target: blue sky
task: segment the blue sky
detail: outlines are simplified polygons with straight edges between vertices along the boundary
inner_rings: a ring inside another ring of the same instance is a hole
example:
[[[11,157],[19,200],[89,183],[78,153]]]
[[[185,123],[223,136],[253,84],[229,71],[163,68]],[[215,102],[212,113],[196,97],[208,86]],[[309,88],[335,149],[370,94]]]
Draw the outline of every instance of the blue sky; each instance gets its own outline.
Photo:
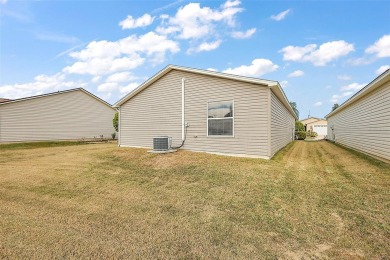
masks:
[[[329,113],[334,102],[340,104],[390,66],[390,1],[240,1],[236,0],[220,1],[79,1],[24,1],[0,0],[0,97],[17,98],[72,88],[83,87],[112,104],[168,64],[207,69],[279,81],[283,87],[288,99],[297,103],[301,118],[307,117],[310,111],[311,116],[322,117]]]

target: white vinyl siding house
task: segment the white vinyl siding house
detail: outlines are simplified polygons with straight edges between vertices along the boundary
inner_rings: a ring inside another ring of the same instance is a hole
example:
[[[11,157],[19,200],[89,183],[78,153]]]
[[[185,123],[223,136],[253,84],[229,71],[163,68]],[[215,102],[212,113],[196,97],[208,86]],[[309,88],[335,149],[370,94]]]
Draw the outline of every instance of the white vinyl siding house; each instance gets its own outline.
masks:
[[[278,94],[274,96],[285,109],[281,109],[283,115],[281,121],[286,120],[275,125],[276,128],[288,126],[290,130],[287,137],[286,133],[279,133],[279,137],[283,139],[272,151],[275,152],[292,140],[292,128],[294,124],[295,115],[278,83],[274,81],[268,81],[202,70],[172,66],[168,66],[118,102],[115,106],[119,108],[120,113],[119,130],[119,147],[137,147],[152,148],[154,136],[172,136],[172,146],[178,146],[182,143],[183,131],[182,125],[183,115],[186,126],[184,134],[186,138],[183,149],[189,150],[248,157],[269,158],[273,155],[270,148],[271,139],[271,91]]]
[[[101,134],[104,138],[109,138],[114,131],[112,124],[112,120],[116,111],[107,103],[83,89],[73,89],[52,93],[14,100],[0,104],[0,142],[13,142],[34,141],[57,140],[72,140],[86,138],[100,138]]]
[[[378,158],[390,161],[390,70],[387,70],[373,81],[345,102],[338,108],[326,116],[328,121],[328,139],[335,142]]]

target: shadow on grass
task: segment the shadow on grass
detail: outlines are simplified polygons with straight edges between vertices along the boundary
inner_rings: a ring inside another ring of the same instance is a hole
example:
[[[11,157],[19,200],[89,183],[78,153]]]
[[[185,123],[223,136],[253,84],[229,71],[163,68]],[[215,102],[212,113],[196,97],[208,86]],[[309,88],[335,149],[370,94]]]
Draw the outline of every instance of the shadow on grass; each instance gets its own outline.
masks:
[[[299,142],[303,142],[303,140],[296,140],[292,142],[291,142],[283,148],[276,153],[271,159],[271,161],[281,161],[287,153],[291,150],[295,143]]]
[[[371,156],[355,150],[350,148],[334,142],[329,142],[336,146],[345,150],[366,161],[372,165],[382,168],[389,169],[390,171],[390,164],[375,158]]]
[[[48,142],[34,142],[18,143],[0,144],[0,150],[5,150],[26,149],[43,148],[48,147],[56,147],[67,146],[82,145],[87,144],[86,142],[78,141],[50,141]]]

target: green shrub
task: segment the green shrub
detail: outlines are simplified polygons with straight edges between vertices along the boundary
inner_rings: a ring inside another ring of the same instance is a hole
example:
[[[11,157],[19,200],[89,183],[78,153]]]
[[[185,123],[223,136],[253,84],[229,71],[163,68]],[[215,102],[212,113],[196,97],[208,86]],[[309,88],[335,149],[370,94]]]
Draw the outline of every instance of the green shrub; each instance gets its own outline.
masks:
[[[113,126],[116,132],[118,132],[118,112],[116,112],[113,119]]]
[[[310,137],[317,137],[318,136],[317,132],[312,131],[310,134]]]
[[[294,134],[296,135],[296,139],[299,140],[304,140],[306,137],[306,132],[304,131],[298,131]]]
[[[302,122],[298,121],[296,121],[295,124],[295,131],[305,131],[305,128]]]
[[[116,136],[116,132],[113,132],[111,135],[113,140],[115,140]]]

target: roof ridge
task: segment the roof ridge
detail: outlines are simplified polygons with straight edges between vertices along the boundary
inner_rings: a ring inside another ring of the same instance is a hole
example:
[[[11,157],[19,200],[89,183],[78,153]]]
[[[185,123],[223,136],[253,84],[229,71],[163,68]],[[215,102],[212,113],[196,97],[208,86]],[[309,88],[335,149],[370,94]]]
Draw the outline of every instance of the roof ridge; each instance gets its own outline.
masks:
[[[112,108],[112,105],[104,100],[95,95],[81,87],[77,88],[76,88],[64,90],[60,90],[43,94],[25,97],[23,98],[15,99],[1,103],[0,104],[0,105],[4,105],[17,102],[24,101],[32,99],[40,98],[42,97],[55,95],[64,93],[77,91],[81,91],[92,97],[106,105]]]

